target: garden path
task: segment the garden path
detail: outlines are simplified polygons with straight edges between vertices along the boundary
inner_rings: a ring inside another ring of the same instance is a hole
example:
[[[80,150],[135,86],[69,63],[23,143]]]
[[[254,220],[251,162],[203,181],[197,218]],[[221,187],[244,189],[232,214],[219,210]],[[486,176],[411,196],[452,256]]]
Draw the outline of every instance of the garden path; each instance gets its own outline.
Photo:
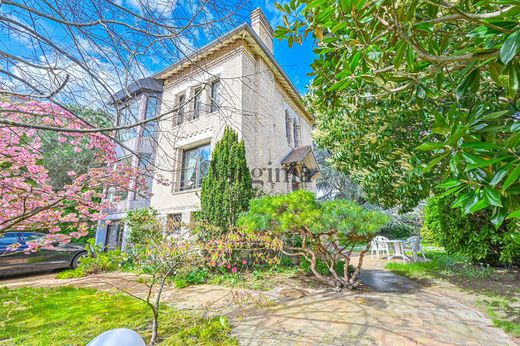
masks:
[[[358,292],[333,292],[326,290],[279,287],[272,291],[263,293],[207,285],[193,286],[182,289],[166,289],[163,300],[179,308],[193,309],[206,314],[224,314],[231,317],[234,335],[239,339],[241,345],[455,345],[516,345],[515,341],[500,329],[492,326],[492,322],[482,313],[474,308],[470,297],[451,286],[436,285],[425,287],[384,269],[385,260],[367,260],[362,279],[369,288]],[[24,286],[47,287],[66,284],[101,289],[124,289],[141,296],[145,291],[144,285],[137,282],[132,274],[112,273],[97,275],[79,279],[61,280],[54,279],[55,274],[49,274],[11,279],[0,281],[0,285],[12,288]]]

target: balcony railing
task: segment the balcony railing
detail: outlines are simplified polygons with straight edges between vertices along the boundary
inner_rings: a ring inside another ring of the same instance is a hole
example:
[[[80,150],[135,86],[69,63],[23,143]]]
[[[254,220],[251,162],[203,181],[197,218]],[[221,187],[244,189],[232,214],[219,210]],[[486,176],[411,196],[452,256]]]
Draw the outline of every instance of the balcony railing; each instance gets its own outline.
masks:
[[[185,109],[179,112],[177,109],[173,120],[174,126],[182,125],[182,123],[201,118],[202,116],[218,111],[221,107],[217,105],[205,104],[201,104],[199,109]],[[187,108],[187,105],[184,107]]]

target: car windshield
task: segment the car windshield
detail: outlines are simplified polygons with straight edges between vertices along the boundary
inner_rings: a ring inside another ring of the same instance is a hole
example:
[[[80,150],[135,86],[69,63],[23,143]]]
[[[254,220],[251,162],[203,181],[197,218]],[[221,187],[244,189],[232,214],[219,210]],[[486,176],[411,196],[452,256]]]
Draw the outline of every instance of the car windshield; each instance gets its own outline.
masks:
[[[16,233],[9,233],[2,235],[0,238],[0,246],[8,246],[19,242],[19,239]]]

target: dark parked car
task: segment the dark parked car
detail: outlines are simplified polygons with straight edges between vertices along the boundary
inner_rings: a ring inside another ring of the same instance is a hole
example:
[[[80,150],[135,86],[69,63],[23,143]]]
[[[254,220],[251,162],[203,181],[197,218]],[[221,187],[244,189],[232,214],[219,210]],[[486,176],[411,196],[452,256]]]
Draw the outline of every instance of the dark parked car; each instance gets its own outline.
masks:
[[[51,249],[40,249],[35,252],[27,253],[25,251],[28,247],[27,243],[31,241],[36,241],[40,238],[45,236],[45,234],[36,232],[7,232],[4,234],[0,235],[0,277],[4,276],[57,269],[62,268],[76,268],[81,258],[87,254],[84,246],[77,244],[57,244]],[[20,244],[20,246],[13,251],[8,248],[14,244]]]

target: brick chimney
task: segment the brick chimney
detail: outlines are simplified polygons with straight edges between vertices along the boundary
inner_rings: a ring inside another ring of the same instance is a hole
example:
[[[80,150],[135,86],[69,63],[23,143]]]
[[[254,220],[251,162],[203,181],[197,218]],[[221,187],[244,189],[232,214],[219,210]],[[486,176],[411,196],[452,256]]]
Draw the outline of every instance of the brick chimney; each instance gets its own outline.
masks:
[[[273,54],[273,29],[265,16],[263,12],[259,7],[251,12],[250,17],[251,21],[251,25],[253,30],[268,49]]]

